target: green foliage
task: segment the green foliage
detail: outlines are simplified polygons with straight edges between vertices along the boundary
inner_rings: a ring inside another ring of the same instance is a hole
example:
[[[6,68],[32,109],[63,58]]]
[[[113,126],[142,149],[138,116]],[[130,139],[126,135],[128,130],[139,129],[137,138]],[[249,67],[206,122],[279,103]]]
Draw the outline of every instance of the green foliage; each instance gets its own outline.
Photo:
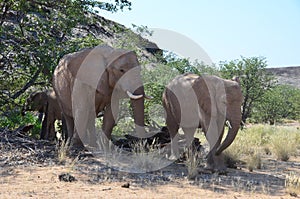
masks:
[[[132,24],[132,29],[133,30],[124,28],[116,29],[116,31],[122,36],[112,45],[116,48],[121,48],[130,50],[135,51],[141,62],[145,61],[150,62],[149,58],[151,58],[154,60],[150,60],[156,62],[155,56],[151,57],[147,57],[147,59],[146,60],[144,56],[145,52],[145,47],[149,46],[149,42],[142,38],[145,36],[152,35],[152,31],[149,30],[147,26],[139,26]]]
[[[156,67],[150,68],[151,66],[146,64],[145,66],[145,70],[143,70],[144,83],[145,93],[150,96],[154,98],[153,99],[145,101],[145,120],[147,124],[151,124],[151,120],[155,120],[156,123],[161,123],[162,119],[164,116],[162,105],[162,95],[166,85],[170,81],[177,75],[179,74],[177,70],[173,69],[171,69],[167,66],[163,64],[158,64],[154,66]]]
[[[251,116],[252,111],[254,103],[259,103],[261,100],[264,93],[272,87],[274,78],[266,72],[267,63],[265,58],[261,57],[252,57],[248,58],[242,57],[241,60],[236,60],[228,62],[220,62],[220,71],[223,78],[230,79],[235,76],[239,76],[241,83],[244,100],[242,108],[242,120],[245,124],[247,118]]]
[[[191,73],[199,75],[207,74],[212,75],[217,75],[218,73],[218,71],[216,67],[214,66],[205,65],[204,63],[196,61],[193,63],[190,62],[189,59],[183,58],[184,59],[178,58],[175,54],[171,53],[168,53],[165,57],[166,62],[168,62],[165,64],[173,69],[176,69],[180,74],[189,73]]]
[[[42,125],[40,121],[38,121],[38,118],[33,115],[29,113],[28,112],[25,116],[21,116],[18,112],[9,112],[9,115],[0,117],[0,125],[1,127],[5,127],[9,129],[15,129],[21,126],[25,126],[29,124],[32,124],[33,125],[33,129],[30,130],[30,135],[33,136],[38,137],[40,132],[41,126]]]
[[[271,125],[284,119],[293,119],[295,120],[300,118],[300,90],[296,88],[286,85],[278,85],[264,93],[260,102],[254,105],[252,118],[257,122],[269,122]]]
[[[42,90],[49,87],[51,83],[52,74],[60,58],[65,54],[76,51],[82,48],[98,45],[103,42],[97,38],[90,32],[85,35],[76,36],[76,28],[96,23],[95,19],[88,12],[96,12],[100,9],[114,12],[131,7],[131,2],[124,0],[116,0],[112,3],[92,0],[76,0],[54,1],[41,0],[37,1],[17,0],[0,1],[0,50],[0,110],[6,114],[2,117],[10,117],[12,112],[18,112],[28,94],[27,92],[31,87],[35,90]]]
[[[147,26],[143,26],[143,25],[140,26],[133,24],[132,25],[134,32],[136,32],[138,35],[143,36],[152,36],[153,32],[154,31],[149,30]]]

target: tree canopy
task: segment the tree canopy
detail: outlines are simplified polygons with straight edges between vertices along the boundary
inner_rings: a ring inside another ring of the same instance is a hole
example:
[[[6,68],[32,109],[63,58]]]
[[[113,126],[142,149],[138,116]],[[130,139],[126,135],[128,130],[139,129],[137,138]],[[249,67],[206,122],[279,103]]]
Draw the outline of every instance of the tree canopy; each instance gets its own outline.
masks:
[[[271,75],[266,72],[267,63],[265,57],[253,57],[247,58],[243,57],[239,60],[235,60],[227,62],[227,61],[220,63],[220,70],[222,77],[230,79],[234,76],[239,76],[240,78],[244,100],[242,107],[242,120],[245,124],[247,117],[248,119],[251,115],[254,103],[258,102],[262,99],[262,95],[269,89],[274,85],[274,79]]]
[[[101,40],[95,38],[91,32],[83,38],[72,37],[74,33],[73,29],[79,26],[94,23],[88,13],[95,12],[99,12],[99,9],[114,12],[127,8],[131,9],[131,2],[124,0],[116,0],[112,3],[92,0],[66,0],[62,1],[32,0],[1,0],[0,5],[0,78],[0,107],[7,109],[11,109],[15,105],[19,104],[19,97],[29,88],[34,85],[49,86],[51,79],[52,73],[59,60],[64,54],[75,51],[83,47],[93,46],[101,43]]]

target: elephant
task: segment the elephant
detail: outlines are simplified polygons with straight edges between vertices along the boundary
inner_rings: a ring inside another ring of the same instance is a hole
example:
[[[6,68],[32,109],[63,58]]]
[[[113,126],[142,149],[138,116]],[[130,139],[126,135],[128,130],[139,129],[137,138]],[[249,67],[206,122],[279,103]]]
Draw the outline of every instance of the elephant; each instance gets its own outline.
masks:
[[[55,128],[54,124],[56,120],[62,120],[62,115],[61,110],[57,101],[55,93],[53,90],[46,90],[48,91],[43,91],[32,93],[27,99],[25,105],[22,110],[22,115],[25,115],[26,110],[27,111],[38,111],[40,114],[38,119],[42,120],[42,116],[44,113],[44,116],[42,124],[42,128],[40,133],[40,137],[41,139],[54,140],[55,136],[56,136],[55,132]]]
[[[210,147],[207,157],[206,169],[214,171],[225,171],[226,169],[223,152],[234,140],[240,127],[241,119],[241,106],[243,101],[243,97],[239,81],[237,77],[232,80],[227,80],[210,75],[183,74],[174,78],[166,87],[163,93],[163,104],[166,114],[166,124],[170,134],[171,140],[171,158],[177,158],[179,154],[177,133],[180,127],[181,127],[185,135],[187,144],[190,144],[197,128],[202,128]],[[228,134],[222,143],[225,125],[228,124]]]
[[[106,45],[101,45],[91,48],[86,48],[79,51],[65,55],[60,61],[53,74],[53,86],[57,96],[58,102],[62,110],[63,115],[65,119],[70,145],[76,147],[84,147],[91,150],[98,149],[98,135],[95,129],[95,120],[96,116],[99,112],[103,112],[102,137],[106,138],[106,144],[110,140],[113,128],[116,124],[116,119],[119,106],[119,99],[128,96],[131,100],[131,106],[133,110],[133,115],[136,129],[136,133],[145,135],[144,120],[144,101],[145,95],[141,77],[141,69],[135,52],[123,49],[115,49]]]

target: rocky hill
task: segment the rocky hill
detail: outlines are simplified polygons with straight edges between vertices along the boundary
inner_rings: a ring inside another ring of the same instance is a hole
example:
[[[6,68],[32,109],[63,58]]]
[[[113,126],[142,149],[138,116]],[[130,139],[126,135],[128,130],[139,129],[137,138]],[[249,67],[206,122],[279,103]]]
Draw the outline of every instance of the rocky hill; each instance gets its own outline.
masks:
[[[287,84],[296,87],[300,89],[300,66],[294,66],[292,67],[286,67],[272,68],[268,68],[267,71],[274,75],[276,78],[278,82],[278,84]]]
[[[79,25],[71,31],[74,38],[81,38],[85,37],[90,34],[91,34],[96,38],[109,45],[115,47],[131,49],[136,51],[141,59],[147,59],[154,54],[158,53],[162,53],[161,49],[154,43],[146,39],[139,34],[127,28],[123,25],[105,18],[96,14],[92,13],[87,13],[87,14],[93,23]]]

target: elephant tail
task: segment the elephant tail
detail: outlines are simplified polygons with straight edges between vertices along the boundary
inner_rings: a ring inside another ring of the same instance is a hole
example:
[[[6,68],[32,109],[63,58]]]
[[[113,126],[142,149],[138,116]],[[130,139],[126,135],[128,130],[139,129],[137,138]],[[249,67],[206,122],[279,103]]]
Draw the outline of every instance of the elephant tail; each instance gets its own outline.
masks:
[[[225,149],[231,145],[235,138],[239,129],[240,125],[240,123],[239,122],[231,123],[231,125],[228,121],[229,125],[228,126],[228,131],[227,135],[225,139],[222,143],[217,149],[215,155],[220,155]]]

